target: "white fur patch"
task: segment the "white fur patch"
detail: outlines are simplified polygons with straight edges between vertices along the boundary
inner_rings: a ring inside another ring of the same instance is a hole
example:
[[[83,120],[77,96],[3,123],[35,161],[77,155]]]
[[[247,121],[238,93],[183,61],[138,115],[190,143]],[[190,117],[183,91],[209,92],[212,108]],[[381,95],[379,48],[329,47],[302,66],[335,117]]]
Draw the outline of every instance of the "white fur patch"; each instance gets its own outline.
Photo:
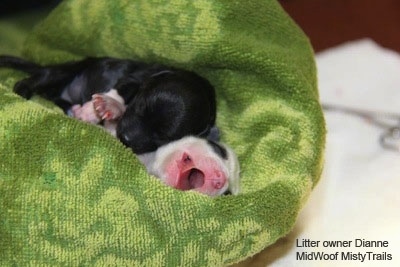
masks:
[[[117,90],[112,88],[113,89],[109,89],[111,90],[103,94],[105,95],[111,98],[112,98],[118,102],[123,105],[125,105],[125,102],[123,98],[119,95]]]
[[[139,160],[146,166],[148,172],[164,181],[167,179],[165,171],[166,165],[170,162],[170,158],[176,153],[190,149],[200,150],[200,153],[207,157],[212,157],[219,164],[221,168],[226,174],[228,181],[228,186],[221,191],[221,194],[225,192],[227,188],[233,195],[237,195],[240,191],[240,166],[236,155],[231,148],[224,144],[219,143],[227,150],[227,159],[222,158],[216,154],[206,140],[192,136],[188,136],[173,142],[171,142],[159,148],[154,152],[138,155]]]

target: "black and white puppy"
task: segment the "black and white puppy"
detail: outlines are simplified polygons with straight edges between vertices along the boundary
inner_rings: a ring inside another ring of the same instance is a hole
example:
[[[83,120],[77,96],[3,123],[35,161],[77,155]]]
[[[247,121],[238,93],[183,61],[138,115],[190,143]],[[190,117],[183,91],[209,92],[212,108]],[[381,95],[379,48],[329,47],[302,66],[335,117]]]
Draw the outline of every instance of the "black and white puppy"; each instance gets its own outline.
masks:
[[[88,58],[80,61],[48,66],[41,66],[16,57],[2,56],[0,60],[0,67],[8,67],[27,72],[30,76],[18,82],[14,88],[15,92],[28,100],[33,94],[37,94],[54,102],[67,113],[72,112],[73,116],[87,120],[90,103],[94,96],[97,112],[91,117],[99,115],[98,120],[104,120],[109,121],[118,120],[116,127],[116,135],[124,144],[132,149],[134,153],[139,154],[155,151],[158,147],[188,135],[207,137],[215,123],[216,113],[215,91],[211,84],[206,80],[193,72],[156,65],[147,64],[130,60],[110,58]],[[118,110],[119,106],[110,103],[113,98],[122,103],[124,110]]]
[[[0,56],[0,67],[9,67],[26,72],[31,75],[15,84],[14,91],[28,100],[33,94],[37,94],[54,102],[72,117],[94,124],[102,123],[105,128],[133,150],[150,173],[158,177],[168,185],[181,190],[194,190],[212,196],[220,195],[229,191],[233,194],[239,193],[239,166],[236,156],[230,148],[225,145],[215,142],[220,137],[215,126],[216,108],[214,88],[207,80],[192,72],[158,65],[151,65],[135,61],[110,58],[89,58],[79,61],[47,66],[42,66],[19,58],[8,56]]]

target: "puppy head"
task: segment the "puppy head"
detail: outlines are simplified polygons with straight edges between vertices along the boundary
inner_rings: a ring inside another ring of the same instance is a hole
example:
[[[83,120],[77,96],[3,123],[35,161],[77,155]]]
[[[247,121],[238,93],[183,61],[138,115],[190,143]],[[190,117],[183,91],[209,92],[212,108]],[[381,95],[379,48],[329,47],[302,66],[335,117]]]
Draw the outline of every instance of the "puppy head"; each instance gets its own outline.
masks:
[[[216,106],[214,89],[208,81],[197,75],[191,72],[178,70],[172,71],[165,71],[154,74],[144,81],[142,86],[138,92],[129,104],[124,114],[118,123],[117,130],[117,136],[124,144],[133,149],[136,154],[140,154],[155,151],[158,147],[188,135],[207,136],[214,125],[216,114]]]
[[[139,159],[147,168],[148,172],[158,177],[166,184],[172,187],[182,190],[193,190],[211,196],[216,196],[224,194],[228,191],[235,195],[239,193],[239,164],[235,153],[227,146],[195,137],[189,136],[181,139],[158,148],[156,152],[139,155]]]

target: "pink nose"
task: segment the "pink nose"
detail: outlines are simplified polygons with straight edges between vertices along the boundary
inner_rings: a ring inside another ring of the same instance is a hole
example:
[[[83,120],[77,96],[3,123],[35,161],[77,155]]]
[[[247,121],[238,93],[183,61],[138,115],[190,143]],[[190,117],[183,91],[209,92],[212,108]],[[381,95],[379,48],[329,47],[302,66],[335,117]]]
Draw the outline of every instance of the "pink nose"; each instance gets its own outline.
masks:
[[[225,185],[225,181],[219,180],[213,180],[212,182],[212,186],[216,189],[220,189]]]
[[[226,182],[226,178],[224,174],[221,172],[216,170],[214,179],[212,181],[212,187],[216,189],[220,189],[223,188]]]

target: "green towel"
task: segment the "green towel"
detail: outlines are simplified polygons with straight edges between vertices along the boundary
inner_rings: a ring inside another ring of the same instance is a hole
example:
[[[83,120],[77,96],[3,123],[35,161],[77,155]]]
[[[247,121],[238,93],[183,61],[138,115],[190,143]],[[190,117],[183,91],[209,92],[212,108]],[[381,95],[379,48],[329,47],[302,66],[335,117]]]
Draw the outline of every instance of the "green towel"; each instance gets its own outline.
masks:
[[[42,63],[56,63],[91,56],[110,56],[162,63],[195,71],[209,79],[216,88],[218,109],[217,123],[222,133],[222,140],[237,152],[241,165],[241,195],[212,198],[193,192],[182,192],[166,186],[148,174],[132,152],[102,129],[68,118],[54,105],[37,97],[29,102],[12,93],[12,85],[24,75],[15,71],[1,70],[0,82],[0,266],[221,266],[238,262],[258,252],[290,231],[300,210],[319,178],[322,169],[325,128],[317,91],[315,62],[309,40],[274,0],[244,1],[220,0],[172,1],[150,0],[69,0],[63,2],[29,34],[22,52],[23,57]]]

